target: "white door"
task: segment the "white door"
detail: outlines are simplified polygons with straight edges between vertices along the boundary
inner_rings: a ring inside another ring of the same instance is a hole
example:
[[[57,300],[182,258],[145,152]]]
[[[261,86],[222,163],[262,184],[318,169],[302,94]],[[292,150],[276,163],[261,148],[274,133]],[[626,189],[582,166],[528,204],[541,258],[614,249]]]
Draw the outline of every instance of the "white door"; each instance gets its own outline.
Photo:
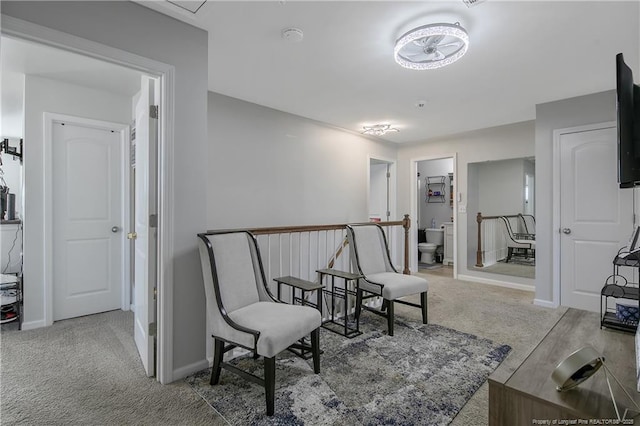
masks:
[[[561,305],[599,312],[600,308],[600,292],[606,279],[612,272],[612,261],[620,247],[625,245],[632,230],[632,205],[631,190],[619,190],[617,182],[617,150],[616,127],[560,135],[560,173],[561,203],[560,208],[561,228],[555,232],[561,232],[560,242],[561,248],[560,268],[561,290]]]
[[[141,95],[136,105],[135,146],[135,182],[134,186],[135,196],[134,230],[135,234],[134,265],[134,339],[146,372],[149,377],[155,375],[155,332],[152,325],[156,320],[156,305],[155,300],[157,229],[156,224],[152,222],[151,216],[157,217],[156,169],[157,125],[157,119],[150,116],[150,108],[154,103],[154,97],[156,81],[143,75],[141,87]]]
[[[53,122],[52,153],[53,166],[52,183],[53,256],[52,261],[53,321],[121,308],[122,280],[122,224],[121,146],[122,140],[119,132],[82,126],[72,123]]]

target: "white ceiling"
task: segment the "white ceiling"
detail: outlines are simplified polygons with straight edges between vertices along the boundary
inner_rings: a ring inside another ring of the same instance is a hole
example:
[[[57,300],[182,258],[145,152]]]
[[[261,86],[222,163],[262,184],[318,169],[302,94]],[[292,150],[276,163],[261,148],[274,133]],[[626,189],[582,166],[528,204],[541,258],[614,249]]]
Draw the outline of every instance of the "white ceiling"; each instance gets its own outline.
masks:
[[[434,1],[209,1],[194,14],[169,2],[139,2],[149,7],[207,30],[209,34],[209,90],[359,132],[364,124],[389,123],[402,131],[385,135],[386,140],[401,143],[419,141],[476,129],[534,119],[537,104],[616,88],[614,55],[621,51],[638,76],[640,72],[640,4],[637,0],[620,2],[602,1],[508,1],[488,0],[468,9],[461,0],[440,2]],[[427,71],[406,70],[393,61],[394,40],[411,28],[437,22],[459,22],[470,34],[470,46],[467,55],[449,67]],[[299,43],[284,42],[280,31],[288,26],[304,30],[304,40]],[[423,109],[414,106],[419,99],[427,102]]]
[[[3,137],[22,137],[22,118],[24,91],[24,74],[30,74],[127,96],[132,96],[139,91],[141,73],[124,67],[84,56],[67,51],[25,41],[5,37],[1,37],[0,59],[1,87],[2,87],[0,132]]]

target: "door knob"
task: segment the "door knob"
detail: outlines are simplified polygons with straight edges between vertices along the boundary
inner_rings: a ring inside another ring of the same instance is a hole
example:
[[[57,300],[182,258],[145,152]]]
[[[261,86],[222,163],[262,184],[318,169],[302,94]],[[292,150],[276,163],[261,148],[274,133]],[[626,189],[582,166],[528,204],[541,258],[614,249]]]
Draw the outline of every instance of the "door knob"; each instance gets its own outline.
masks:
[[[563,233],[569,235],[567,234],[571,234],[571,232],[572,232],[570,228],[563,228],[562,231]]]
[[[118,226],[114,226],[111,228],[111,232],[116,233],[119,231],[119,227]]]

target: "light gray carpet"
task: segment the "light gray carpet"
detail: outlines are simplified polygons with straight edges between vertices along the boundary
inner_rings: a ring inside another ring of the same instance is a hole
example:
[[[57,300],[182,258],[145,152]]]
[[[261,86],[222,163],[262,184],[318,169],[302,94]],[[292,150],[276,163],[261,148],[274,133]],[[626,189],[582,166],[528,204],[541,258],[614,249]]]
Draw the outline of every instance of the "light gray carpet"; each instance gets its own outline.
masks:
[[[394,424],[436,426],[448,424],[507,355],[511,347],[435,324],[423,324],[419,321],[396,320],[394,337],[386,333],[386,321],[379,316],[363,315],[361,323],[362,335],[349,339],[324,329],[320,329],[322,348],[320,375],[313,374],[312,361],[305,361],[289,353],[282,354],[277,360],[276,400],[274,417],[265,416],[265,391],[259,386],[248,385],[244,379],[223,369],[219,385],[209,386],[210,368],[187,378],[187,382],[233,425],[286,425],[329,426],[337,424],[354,425],[381,425]],[[248,356],[231,361],[234,365],[257,376],[263,377],[263,360],[256,361]]]
[[[0,423],[5,424],[44,425],[71,424],[96,425],[129,424],[172,425],[224,424],[223,420],[183,381],[165,386],[145,377],[132,339],[133,321],[131,314],[118,311],[58,322],[49,328],[26,331],[3,331],[0,336]],[[553,310],[532,305],[533,293],[453,280],[447,276],[451,268],[442,268],[425,275],[430,281],[429,302],[429,322],[510,345],[513,349],[502,364],[513,368],[530,352],[562,314],[564,309]],[[451,424],[457,426],[488,424],[488,388],[486,382],[470,399]],[[395,314],[420,321],[420,310],[399,305]]]
[[[3,331],[0,342],[0,420],[3,425],[121,425],[129,424],[146,425],[208,425],[225,424],[218,415],[182,381],[169,385],[162,385],[145,375],[133,341],[133,316],[131,312],[115,311],[57,322],[51,327],[27,331]]]

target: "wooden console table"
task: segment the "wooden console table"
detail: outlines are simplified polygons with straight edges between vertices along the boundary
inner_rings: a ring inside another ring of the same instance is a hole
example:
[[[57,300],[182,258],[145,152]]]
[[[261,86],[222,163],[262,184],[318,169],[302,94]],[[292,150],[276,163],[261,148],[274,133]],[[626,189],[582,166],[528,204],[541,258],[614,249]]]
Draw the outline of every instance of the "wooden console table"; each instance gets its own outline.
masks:
[[[549,420],[550,424],[556,419],[556,424],[600,424],[598,423],[580,423],[580,420],[601,419],[617,419],[607,385],[603,368],[590,378],[572,390],[561,392],[556,391],[556,385],[551,378],[551,374],[555,367],[570,354],[584,346],[591,345],[604,356],[606,364],[636,401],[640,400],[640,395],[636,389],[636,364],[634,336],[616,331],[600,329],[599,314],[570,308],[536,347],[515,370],[505,365],[500,366],[489,378],[489,424],[493,426],[545,424],[535,422]],[[624,409],[632,406],[613,378],[609,378],[622,416]],[[636,425],[640,420],[640,414],[631,411],[627,418],[634,418]],[[576,420],[576,423],[561,423],[560,420]]]

